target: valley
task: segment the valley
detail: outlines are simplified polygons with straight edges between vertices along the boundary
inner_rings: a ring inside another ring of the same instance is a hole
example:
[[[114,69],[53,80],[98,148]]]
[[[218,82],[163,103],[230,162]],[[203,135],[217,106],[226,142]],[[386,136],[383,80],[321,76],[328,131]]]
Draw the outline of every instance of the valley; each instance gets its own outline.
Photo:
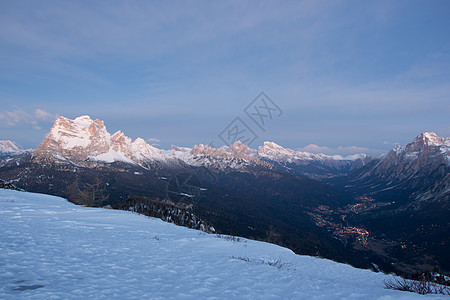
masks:
[[[15,155],[6,155],[0,162],[0,178],[26,191],[62,196],[79,205],[108,207],[133,211],[180,225],[209,232],[234,235],[273,243],[290,248],[296,253],[322,257],[364,268],[400,274],[412,274],[429,270],[437,266],[445,273],[450,269],[447,253],[450,226],[448,219],[449,209],[448,140],[430,133],[422,134],[404,148],[395,148],[380,159],[359,154],[351,157],[318,155],[286,149],[274,143],[266,142],[256,150],[252,149],[240,142],[219,148],[203,145],[186,148],[173,146],[168,150],[161,150],[149,145],[140,138],[133,141],[121,132],[110,134],[102,121],[83,116],[72,120],[60,116],[43,142],[32,152],[19,152]],[[415,165],[428,166],[429,170]]]

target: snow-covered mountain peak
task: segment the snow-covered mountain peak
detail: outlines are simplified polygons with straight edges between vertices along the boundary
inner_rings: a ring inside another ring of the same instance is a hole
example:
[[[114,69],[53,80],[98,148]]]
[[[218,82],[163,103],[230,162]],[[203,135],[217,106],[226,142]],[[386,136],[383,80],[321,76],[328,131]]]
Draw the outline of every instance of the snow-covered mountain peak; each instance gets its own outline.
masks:
[[[364,159],[368,157],[368,155],[363,153],[358,153],[360,154],[356,154],[345,156],[346,157],[339,156],[344,160],[353,160]]]
[[[78,164],[84,164],[89,161],[97,161],[109,163],[119,161],[136,164],[143,166],[148,166],[149,161],[166,161],[160,150],[153,147],[146,143],[143,139],[139,138],[134,141],[122,132],[118,131],[112,135],[107,130],[103,121],[96,119],[95,121],[85,114],[72,120],[61,116],[55,122],[49,133],[39,147],[33,152],[33,158],[38,160],[42,158],[54,160],[54,159],[75,162]]]
[[[131,163],[135,160],[131,159],[133,158],[134,154],[132,150],[132,139],[128,137],[121,131],[118,131],[111,136],[109,141],[110,147],[109,151],[105,155],[95,157],[91,157],[91,159],[96,160],[108,162],[121,161]]]
[[[22,150],[20,146],[13,142],[9,140],[3,140],[5,141],[0,141],[0,152],[4,153],[7,152],[17,152],[21,150]]]
[[[396,144],[394,148],[391,150],[394,152],[398,155],[404,151],[404,149],[400,144]]]
[[[88,115],[84,115],[79,117],[78,117],[73,120],[74,123],[80,126],[85,127],[89,127],[93,121]],[[63,116],[62,118],[64,118]]]
[[[145,140],[139,137],[133,142],[133,144],[141,146],[150,146],[155,149],[157,149],[147,143]]]
[[[438,136],[436,133],[432,132],[425,132],[416,137],[416,140],[422,141],[428,146],[441,146],[445,145],[446,139],[447,141],[450,140],[443,137]]]
[[[315,154],[308,152],[294,150],[285,148],[273,142],[266,142],[258,148],[257,154],[258,158],[272,162],[275,162],[284,166],[289,166],[288,169],[295,172],[299,172],[300,174],[310,176],[309,173],[315,173],[327,176],[332,173],[347,172],[360,167],[364,165],[374,158],[363,154],[355,154],[344,157],[340,155],[335,155]]]
[[[257,154],[256,150],[252,149],[248,146],[240,141],[236,142],[230,146],[222,146],[219,150],[223,151],[223,152],[235,157],[245,158],[246,157],[250,157],[255,158]]]
[[[190,152],[191,150],[191,148],[185,147],[180,147],[173,145],[171,145],[170,149],[166,152],[173,151],[186,152]]]
[[[297,154],[294,150],[284,148],[281,146],[273,142],[268,142],[267,140],[263,145],[258,148],[258,156],[262,158],[278,161],[286,161],[292,158]]]
[[[287,150],[294,151],[289,149],[284,148],[281,146],[273,142],[267,141],[265,141],[261,147],[267,149],[272,149],[274,150],[285,151]]]
[[[268,159],[279,161],[286,161],[291,162],[295,160],[309,160],[322,161],[326,160],[345,161],[352,161],[360,159],[364,159],[368,156],[362,153],[360,154],[355,154],[346,156],[338,155],[315,154],[313,153],[302,151],[296,151],[291,149],[285,148],[275,143],[266,141],[263,145],[258,148],[258,156]]]
[[[424,151],[432,151],[431,148],[438,149],[442,153],[448,153],[450,150],[450,138],[442,137],[433,132],[425,132],[420,134],[410,143],[405,146],[405,151],[408,153],[420,153]]]
[[[295,160],[301,159],[305,159],[310,160],[312,154],[309,153],[297,152],[291,149],[284,148],[276,143],[266,141],[263,145],[258,148],[258,157],[279,162],[291,162]]]
[[[95,121],[90,118],[89,116],[85,115],[76,118],[72,120],[63,116],[61,116],[56,120],[54,125],[52,129],[57,129],[64,128],[67,130],[78,131],[85,130],[89,130],[90,126],[94,123],[95,123],[97,127],[104,127],[104,123],[101,121],[97,119]]]
[[[121,131],[120,130],[116,132],[110,137],[115,138],[117,139],[122,137],[126,135]]]
[[[191,148],[184,148],[173,146],[167,151],[162,151],[150,145],[140,137],[134,141],[119,130],[111,135],[107,130],[103,121],[84,115],[73,120],[60,116],[56,121],[50,132],[38,148],[33,152],[33,159],[38,159],[44,157],[59,160],[74,162],[78,164],[85,165],[91,162],[104,162],[111,163],[117,161],[137,164],[144,167],[151,161],[180,163],[179,159],[190,165],[197,166],[220,166],[220,168],[228,168],[241,169],[251,165],[266,165],[272,169],[273,162],[282,163],[292,163],[303,165],[313,163],[324,164],[332,168],[353,165],[353,161],[366,160],[366,155],[356,155],[345,157],[337,155],[333,156],[297,151],[285,148],[273,142],[267,141],[256,150],[251,148],[240,141],[236,142],[230,146],[224,146],[216,148],[203,144],[196,145]]]
[[[204,156],[220,158],[230,158],[228,159],[236,158],[249,159],[251,160],[256,158],[256,150],[250,148],[242,142],[238,141],[230,146],[223,146],[219,148],[215,148],[208,145],[199,144],[192,147],[190,154],[197,156]],[[180,151],[186,151],[182,149],[176,148]]]
[[[186,148],[174,146],[171,146],[170,150],[164,152],[165,155],[179,159],[189,165],[196,166],[210,167],[216,169],[226,169],[228,168],[240,170],[245,170],[248,166],[263,165],[270,168],[274,167],[270,163],[264,162],[257,157],[257,151],[251,148],[239,141],[230,146],[223,146],[219,148],[215,148],[208,145],[201,144],[193,146],[192,148]]]
[[[119,131],[118,131],[112,135],[110,139],[110,141],[112,149],[118,152],[122,152],[124,153],[129,152],[132,144],[132,139],[126,136],[123,132]]]
[[[237,141],[233,144],[229,147],[231,147],[234,148],[232,147],[236,148],[236,147],[240,148],[245,147],[249,147],[243,143],[239,140]]]
[[[217,149],[210,146],[209,145],[200,144],[198,145],[194,145],[191,150],[192,154],[200,155],[198,154],[209,154]]]
[[[376,164],[371,165],[358,171],[357,177],[365,185],[369,186],[373,189],[387,190],[397,186],[404,185],[406,189],[417,189],[417,191],[411,199],[418,199],[423,202],[415,202],[416,208],[420,207],[429,199],[448,199],[448,193],[450,190],[449,170],[450,166],[450,139],[439,136],[432,132],[426,132],[419,135],[404,147],[397,144],[393,149],[379,159]]]
[[[229,147],[230,150],[234,152],[243,152],[250,153],[252,149],[248,146],[240,141],[237,141]]]
[[[94,121],[87,116],[79,117],[73,120],[60,116],[55,122],[55,123],[51,129],[49,134],[46,138],[49,145],[47,145],[53,149],[59,148],[68,151],[75,149],[91,147],[89,148],[96,148],[97,151],[102,152],[102,149],[109,147],[109,143],[110,135],[107,131],[103,122],[99,120]]]
[[[25,150],[19,145],[12,141],[8,140],[2,140],[4,141],[0,141],[0,157],[5,156],[11,156],[18,155],[30,152],[32,150],[30,149]]]
[[[135,160],[142,161],[148,161],[155,160],[162,161],[167,160],[167,157],[163,154],[161,150],[154,147],[150,145],[144,140],[141,138],[137,138],[136,140],[132,142],[131,147],[132,156]]]

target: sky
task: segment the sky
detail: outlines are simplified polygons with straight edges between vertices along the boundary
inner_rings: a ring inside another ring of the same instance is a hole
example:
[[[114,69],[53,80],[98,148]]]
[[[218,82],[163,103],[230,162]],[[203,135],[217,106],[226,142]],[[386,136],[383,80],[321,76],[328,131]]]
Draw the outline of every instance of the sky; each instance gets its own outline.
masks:
[[[0,139],[14,140],[26,148],[37,146],[49,131],[55,119],[61,115],[72,119],[83,114],[103,121],[111,133],[120,130],[133,139],[140,137],[161,148],[168,149],[172,144],[189,147],[201,143],[219,146],[228,142],[230,129],[251,133],[250,146],[256,148],[265,141],[273,141],[287,148],[344,155],[363,152],[375,155],[388,151],[395,143],[406,144],[421,132],[433,131],[442,136],[450,136],[450,1],[190,1],[7,1],[0,1]],[[261,102],[261,91],[266,99]]]

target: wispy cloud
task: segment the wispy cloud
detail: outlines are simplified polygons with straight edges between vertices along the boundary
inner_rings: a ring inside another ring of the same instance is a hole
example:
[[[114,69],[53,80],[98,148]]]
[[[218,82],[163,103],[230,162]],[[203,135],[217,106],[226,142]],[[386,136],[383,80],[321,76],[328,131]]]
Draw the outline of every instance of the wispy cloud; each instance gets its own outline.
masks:
[[[37,119],[42,121],[46,121],[48,122],[53,121],[59,117],[59,115],[57,114],[52,114],[42,109],[39,109],[39,108],[35,110],[34,114]]]
[[[147,141],[149,144],[156,147],[156,146],[160,146],[160,144],[161,140],[157,138],[148,138]]]
[[[23,126],[31,126],[33,129],[40,130],[42,129],[42,124],[47,124],[54,121],[58,116],[58,114],[52,114],[42,109],[38,108],[32,113],[26,111],[20,107],[14,105],[11,110],[0,112],[0,120],[4,125],[8,127]]]
[[[385,145],[394,146],[398,144],[398,143],[391,142],[387,141],[384,141],[383,144]]]
[[[13,110],[0,113],[0,120],[4,121],[8,126],[14,126],[22,122],[29,122],[30,118],[31,118],[30,114],[29,114],[19,107],[18,108],[17,106],[13,108]]]

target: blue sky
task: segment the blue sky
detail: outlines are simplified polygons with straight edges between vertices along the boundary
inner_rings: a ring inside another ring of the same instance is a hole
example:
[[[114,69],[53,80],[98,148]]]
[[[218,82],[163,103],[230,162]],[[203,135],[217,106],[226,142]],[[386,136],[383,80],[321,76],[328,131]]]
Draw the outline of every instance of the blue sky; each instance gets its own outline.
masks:
[[[378,154],[391,148],[393,143],[406,144],[422,131],[433,131],[443,136],[450,136],[450,1],[444,1],[116,1],[19,1],[0,1],[0,139],[14,140],[26,147],[37,147],[59,114],[71,118],[86,114],[104,121],[110,133],[120,130],[132,138],[143,137],[167,149],[171,144],[186,146],[214,141],[216,145],[220,144],[219,133],[237,116],[259,135],[251,146],[256,147],[268,139],[290,148],[344,154],[359,152]],[[282,109],[283,114],[268,122],[264,132],[242,111],[262,90]]]

